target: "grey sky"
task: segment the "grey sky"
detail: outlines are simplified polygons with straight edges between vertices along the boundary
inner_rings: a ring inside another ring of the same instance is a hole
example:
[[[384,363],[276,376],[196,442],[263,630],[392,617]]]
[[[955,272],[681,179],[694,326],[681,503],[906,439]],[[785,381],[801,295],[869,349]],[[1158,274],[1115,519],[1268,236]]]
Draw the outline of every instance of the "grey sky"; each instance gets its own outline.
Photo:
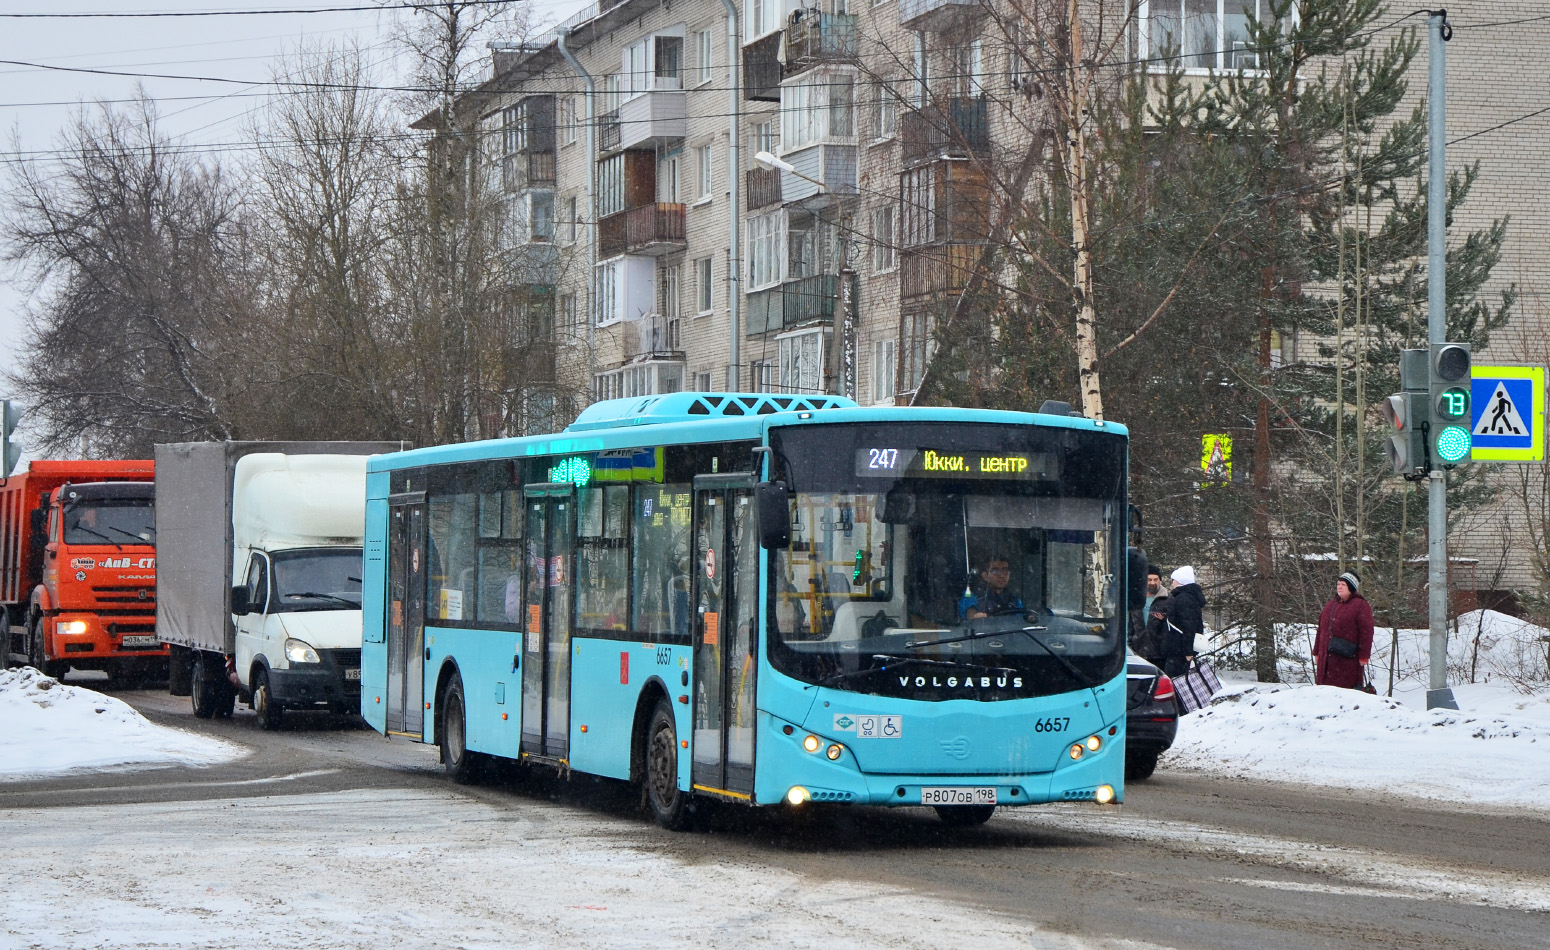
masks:
[[[243,123],[266,102],[264,86],[275,59],[304,40],[360,42],[385,69],[392,69],[398,51],[390,36],[399,12],[364,11],[356,12],[247,16],[75,19],[0,19],[0,59],[53,66],[230,78],[256,83],[252,86],[170,79],[143,79],[64,72],[0,64],[0,120],[6,131],[3,148],[10,158],[12,130],[24,155],[43,157],[56,146],[58,133],[81,103],[101,99],[130,99],[139,83],[159,102],[165,132],[186,142],[213,146],[247,142]],[[0,0],[0,13],[125,12],[290,9],[367,5],[369,0],[49,0]],[[0,367],[13,369],[24,330],[25,295],[16,275],[0,269]],[[553,24],[580,7],[582,0],[533,0],[539,25]],[[242,149],[221,152],[223,163],[242,158]]]

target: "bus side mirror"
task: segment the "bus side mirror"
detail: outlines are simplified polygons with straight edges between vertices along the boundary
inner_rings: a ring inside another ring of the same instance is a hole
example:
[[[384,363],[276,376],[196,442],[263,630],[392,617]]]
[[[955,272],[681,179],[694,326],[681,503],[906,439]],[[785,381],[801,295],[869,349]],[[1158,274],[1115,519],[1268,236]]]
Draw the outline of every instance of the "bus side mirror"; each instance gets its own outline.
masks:
[[[766,482],[759,482],[756,487],[761,546],[767,549],[784,549],[790,546],[790,494],[784,482]]]
[[[1127,615],[1132,611],[1144,607],[1147,591],[1147,582],[1149,562],[1145,552],[1135,546],[1129,546],[1127,550]]]
[[[252,612],[249,600],[249,590],[245,584],[231,587],[231,614],[238,616],[244,616]]]
[[[1132,504],[1128,506],[1129,532],[1133,543],[1138,545],[1143,543],[1144,525],[1142,513],[1138,506]]]

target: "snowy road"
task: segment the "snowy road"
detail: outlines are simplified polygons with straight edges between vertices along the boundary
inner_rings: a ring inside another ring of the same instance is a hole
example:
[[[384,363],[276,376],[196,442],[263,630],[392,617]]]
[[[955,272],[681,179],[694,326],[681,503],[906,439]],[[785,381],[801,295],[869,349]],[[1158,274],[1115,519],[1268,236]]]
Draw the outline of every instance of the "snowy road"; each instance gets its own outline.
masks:
[[[617,783],[529,778],[460,790],[439,777],[433,750],[380,736],[332,718],[295,717],[280,734],[261,733],[244,709],[233,722],[197,723],[165,693],[117,693],[151,718],[250,747],[252,754],[222,765],[74,776],[0,786],[0,947],[261,947],[296,948],[789,946],[840,947],[1550,947],[1550,822],[1543,813],[1479,812],[1360,794],[1171,774],[1132,788],[1122,810],[1075,806],[1002,812],[984,829],[950,832],[925,811],[723,812],[709,834],[670,835],[637,816],[634,796]]]

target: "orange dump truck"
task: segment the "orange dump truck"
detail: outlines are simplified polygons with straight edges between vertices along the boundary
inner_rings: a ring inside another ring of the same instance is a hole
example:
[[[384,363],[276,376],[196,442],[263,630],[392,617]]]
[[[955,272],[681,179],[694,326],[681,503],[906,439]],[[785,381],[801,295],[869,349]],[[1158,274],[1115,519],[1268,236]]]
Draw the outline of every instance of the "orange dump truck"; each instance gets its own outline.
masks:
[[[0,640],[6,664],[31,664],[56,678],[71,668],[104,670],[122,680],[166,679],[169,649],[155,638],[156,576],[154,462],[141,461],[34,461],[27,472],[12,475],[0,484]]]

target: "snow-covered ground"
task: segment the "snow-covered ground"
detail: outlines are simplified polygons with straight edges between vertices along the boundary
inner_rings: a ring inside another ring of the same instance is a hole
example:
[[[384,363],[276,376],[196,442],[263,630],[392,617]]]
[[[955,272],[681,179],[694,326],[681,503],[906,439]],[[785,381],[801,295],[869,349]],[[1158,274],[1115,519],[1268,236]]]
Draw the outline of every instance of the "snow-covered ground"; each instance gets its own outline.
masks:
[[[1369,670],[1379,695],[1307,684],[1312,664],[1304,655],[1282,664],[1283,685],[1245,682],[1243,675],[1223,674],[1224,688],[1205,710],[1181,718],[1177,740],[1159,769],[1367,790],[1462,803],[1550,809],[1550,684],[1545,673],[1549,631],[1493,611],[1475,611],[1461,616],[1449,645],[1449,678],[1459,710],[1426,710],[1428,631],[1379,629]],[[1292,646],[1311,647],[1312,631],[1293,627],[1285,635]],[[1394,672],[1394,696],[1386,696],[1391,664]]]
[[[165,765],[209,765],[240,757],[245,751],[226,742],[152,724],[123,701],[80,686],[62,684],[30,668],[0,671],[0,781],[24,779],[77,770],[98,770]]]

